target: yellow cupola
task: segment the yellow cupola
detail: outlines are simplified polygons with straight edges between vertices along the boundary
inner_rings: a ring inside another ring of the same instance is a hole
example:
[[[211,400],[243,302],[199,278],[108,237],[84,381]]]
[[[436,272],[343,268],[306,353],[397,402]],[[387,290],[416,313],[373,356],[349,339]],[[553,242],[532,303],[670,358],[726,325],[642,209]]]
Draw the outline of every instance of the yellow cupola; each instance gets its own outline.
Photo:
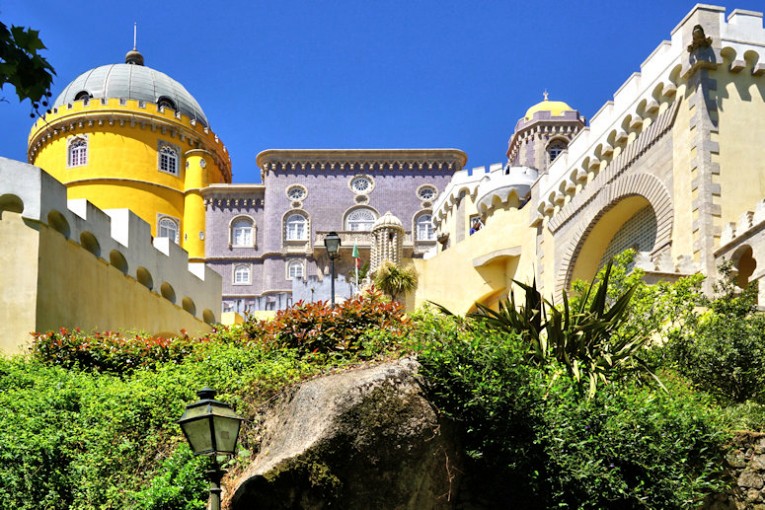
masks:
[[[55,100],[51,109],[32,126],[28,143],[28,159],[31,164],[42,168],[67,186],[68,199],[86,199],[101,209],[128,208],[149,224],[155,237],[168,237],[189,252],[190,262],[204,260],[205,210],[201,190],[210,184],[231,182],[231,162],[226,148],[210,128],[206,116],[196,100],[181,84],[163,73],[143,65],[143,57],[135,48],[126,55],[125,63],[100,66],[83,73],[68,84]]]
[[[543,101],[532,106],[525,112],[524,120],[528,121],[532,119],[534,114],[538,112],[550,112],[550,116],[562,116],[566,112],[575,110],[566,103],[561,101],[549,101],[547,92],[545,92]]]

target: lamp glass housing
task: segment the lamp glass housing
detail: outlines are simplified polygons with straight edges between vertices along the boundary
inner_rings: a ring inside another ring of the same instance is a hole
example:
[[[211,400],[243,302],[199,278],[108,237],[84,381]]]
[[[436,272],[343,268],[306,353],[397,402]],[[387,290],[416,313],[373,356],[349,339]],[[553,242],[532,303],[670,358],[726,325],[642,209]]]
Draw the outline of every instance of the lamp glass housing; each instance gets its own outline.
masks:
[[[333,231],[328,234],[324,239],[324,243],[328,253],[329,257],[334,259],[337,256],[339,248],[341,245],[341,239],[337,233]]]
[[[191,448],[195,455],[234,455],[242,418],[235,414],[230,405],[213,399],[216,391],[206,388],[198,393],[200,400],[187,406],[183,415],[178,422]]]

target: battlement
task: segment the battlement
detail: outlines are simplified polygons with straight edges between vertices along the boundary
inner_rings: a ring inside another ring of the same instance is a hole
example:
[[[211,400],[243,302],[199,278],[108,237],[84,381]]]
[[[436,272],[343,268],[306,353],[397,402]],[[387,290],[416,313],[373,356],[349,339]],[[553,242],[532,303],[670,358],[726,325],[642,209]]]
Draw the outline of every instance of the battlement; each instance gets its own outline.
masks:
[[[217,321],[221,298],[221,277],[203,264],[188,264],[188,253],[166,238],[152,239],[150,226],[126,208],[103,211],[84,199],[68,200],[65,186],[41,169],[21,162],[0,158],[0,219],[5,211],[21,214],[26,224],[33,223],[55,230],[67,240],[93,255],[101,263],[111,266],[156,294],[200,320],[209,324]]]
[[[501,172],[505,166],[501,163],[495,163],[488,167],[482,166],[463,169],[454,173],[449,183],[446,188],[437,198],[433,206],[433,222],[437,229],[454,205],[464,196],[470,196],[471,200],[475,200],[478,186],[483,179],[490,174],[496,172]]]
[[[230,174],[231,162],[229,153],[224,144],[210,128],[178,111],[149,102],[120,98],[80,100],[55,108],[36,120],[31,129],[28,142],[28,156],[31,161],[45,143],[62,133],[93,126],[114,125],[147,128],[160,131],[193,145],[200,144],[205,148],[213,151]]]
[[[699,4],[682,20],[672,32],[670,41],[663,41],[641,65],[640,72],[633,73],[616,92],[590,120],[590,125],[575,136],[567,148],[551,165],[546,176],[540,180],[539,220],[554,215],[573,193],[581,192],[599,173],[607,169],[615,154],[624,153],[637,136],[675,103],[678,90],[701,67],[725,68],[732,73],[748,72],[757,77],[765,76],[765,32],[762,13],[734,9],[726,19],[725,8]],[[697,61],[688,50],[695,24],[700,24],[711,38],[714,57],[707,61]]]

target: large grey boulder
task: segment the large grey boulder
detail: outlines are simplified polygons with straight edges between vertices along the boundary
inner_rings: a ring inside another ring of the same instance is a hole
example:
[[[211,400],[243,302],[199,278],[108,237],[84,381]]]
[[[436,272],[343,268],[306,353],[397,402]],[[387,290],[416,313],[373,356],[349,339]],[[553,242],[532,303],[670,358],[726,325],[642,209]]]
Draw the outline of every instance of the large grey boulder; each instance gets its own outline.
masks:
[[[340,508],[345,509],[400,509],[423,510],[452,508],[458,480],[458,459],[453,439],[426,398],[416,375],[417,363],[409,358],[372,367],[335,374],[306,382],[276,404],[266,417],[260,452],[246,471],[235,482],[230,506],[231,510],[302,509]]]

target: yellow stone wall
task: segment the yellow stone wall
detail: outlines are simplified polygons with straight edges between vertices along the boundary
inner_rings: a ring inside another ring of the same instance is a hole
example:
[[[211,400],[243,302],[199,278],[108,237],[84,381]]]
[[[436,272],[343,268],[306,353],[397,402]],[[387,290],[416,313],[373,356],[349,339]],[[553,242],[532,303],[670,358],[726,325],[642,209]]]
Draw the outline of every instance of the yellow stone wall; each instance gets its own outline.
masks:
[[[183,116],[177,117],[171,109],[159,111],[154,104],[139,105],[138,101],[128,100],[123,104],[114,97],[103,104],[100,100],[78,101],[49,113],[35,123],[29,137],[29,161],[52,175],[68,187],[70,199],[85,198],[101,209],[128,208],[150,225],[156,237],[159,216],[167,215],[180,222],[180,245],[189,252],[190,261],[201,261],[204,257],[204,206],[200,190],[209,184],[231,183],[230,160],[225,149],[213,132]],[[67,168],[68,139],[76,135],[86,136],[88,141],[87,165]],[[178,176],[163,172],[158,169],[158,152],[161,141],[178,148]]]
[[[0,273],[0,319],[3,323],[0,351],[9,354],[24,352],[31,340],[30,333],[63,327],[72,328],[79,327],[85,331],[106,330],[142,331],[151,334],[178,334],[182,328],[192,335],[206,334],[211,331],[211,326],[193,317],[181,308],[149,290],[138,282],[45,225],[22,219],[20,214],[3,211],[0,221],[0,240],[4,246],[14,246],[14,250],[0,250],[0,261],[3,269]]]
[[[720,174],[717,178],[721,189],[720,203],[722,223],[737,222],[742,213],[752,209],[765,195],[765,87],[762,76],[754,76],[749,72],[730,73],[726,70],[715,72],[712,77],[717,79],[718,87],[716,92],[719,116],[719,135],[717,141],[720,147],[718,159],[720,166]]]
[[[413,260],[419,276],[418,286],[414,298],[414,306],[420,306],[429,301],[437,303],[458,314],[463,314],[473,309],[474,303],[478,302],[490,306],[495,304],[497,299],[507,294],[513,279],[530,283],[533,277],[533,268],[531,262],[534,258],[534,231],[528,227],[528,210],[509,209],[496,211],[488,221],[486,227],[471,236],[467,233],[464,241],[453,245],[433,258]],[[519,261],[526,263],[519,267]]]

